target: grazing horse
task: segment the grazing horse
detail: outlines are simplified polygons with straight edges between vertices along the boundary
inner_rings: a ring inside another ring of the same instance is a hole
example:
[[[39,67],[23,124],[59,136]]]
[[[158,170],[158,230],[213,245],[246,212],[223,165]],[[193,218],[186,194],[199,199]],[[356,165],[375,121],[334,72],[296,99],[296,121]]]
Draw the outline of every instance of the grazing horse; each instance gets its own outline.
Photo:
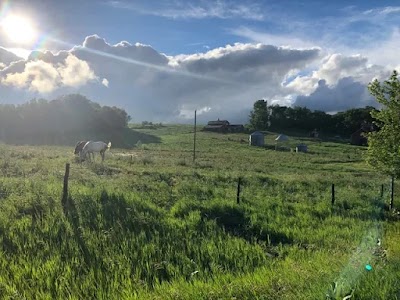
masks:
[[[92,153],[94,155],[95,152],[99,152],[101,154],[102,160],[103,161],[104,161],[105,155],[105,151],[111,147],[111,142],[110,142],[107,144],[103,142],[99,141],[98,142],[88,141],[84,146],[80,154],[81,161],[88,153]],[[89,162],[90,160],[90,154],[89,156]]]
[[[91,141],[79,141],[76,145],[74,150],[74,154],[76,155],[78,154],[80,155],[85,145],[89,142]],[[93,157],[94,160],[94,153],[92,153]]]

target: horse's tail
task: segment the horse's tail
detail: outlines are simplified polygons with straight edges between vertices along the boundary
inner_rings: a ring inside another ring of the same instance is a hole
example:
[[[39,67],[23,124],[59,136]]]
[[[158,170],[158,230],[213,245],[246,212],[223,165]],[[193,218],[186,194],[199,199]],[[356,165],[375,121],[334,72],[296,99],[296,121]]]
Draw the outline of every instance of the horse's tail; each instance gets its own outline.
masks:
[[[111,147],[111,142],[109,142],[107,146],[108,149],[112,148]]]

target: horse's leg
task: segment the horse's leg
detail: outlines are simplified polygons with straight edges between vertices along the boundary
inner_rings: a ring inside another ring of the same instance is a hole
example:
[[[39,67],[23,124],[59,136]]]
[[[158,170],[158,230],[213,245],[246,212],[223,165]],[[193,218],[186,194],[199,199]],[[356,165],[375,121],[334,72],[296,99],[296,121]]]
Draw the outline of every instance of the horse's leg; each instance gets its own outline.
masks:
[[[81,164],[85,159],[85,154],[84,156],[83,151],[80,151],[79,154],[79,160]]]

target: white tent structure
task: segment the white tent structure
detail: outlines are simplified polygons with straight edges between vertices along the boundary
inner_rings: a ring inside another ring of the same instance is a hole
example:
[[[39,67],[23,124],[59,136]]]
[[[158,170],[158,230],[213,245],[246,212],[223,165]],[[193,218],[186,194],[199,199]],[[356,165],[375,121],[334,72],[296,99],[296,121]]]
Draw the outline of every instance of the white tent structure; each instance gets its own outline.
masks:
[[[288,140],[289,142],[289,140],[288,136],[287,136],[283,134],[279,134],[275,139],[276,143],[275,150],[277,150],[278,146],[278,145],[286,143]]]
[[[280,134],[275,140],[275,141],[280,142],[284,142],[289,140],[289,139],[286,135],[282,134]]]

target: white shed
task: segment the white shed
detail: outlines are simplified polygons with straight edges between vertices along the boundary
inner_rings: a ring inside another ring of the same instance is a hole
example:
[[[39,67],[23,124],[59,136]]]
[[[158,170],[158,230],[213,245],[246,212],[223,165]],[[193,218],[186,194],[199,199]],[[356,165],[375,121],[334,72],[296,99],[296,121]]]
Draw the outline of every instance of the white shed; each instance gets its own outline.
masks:
[[[254,146],[264,146],[265,143],[264,138],[264,134],[258,131],[257,131],[250,134],[249,139],[249,145]]]

